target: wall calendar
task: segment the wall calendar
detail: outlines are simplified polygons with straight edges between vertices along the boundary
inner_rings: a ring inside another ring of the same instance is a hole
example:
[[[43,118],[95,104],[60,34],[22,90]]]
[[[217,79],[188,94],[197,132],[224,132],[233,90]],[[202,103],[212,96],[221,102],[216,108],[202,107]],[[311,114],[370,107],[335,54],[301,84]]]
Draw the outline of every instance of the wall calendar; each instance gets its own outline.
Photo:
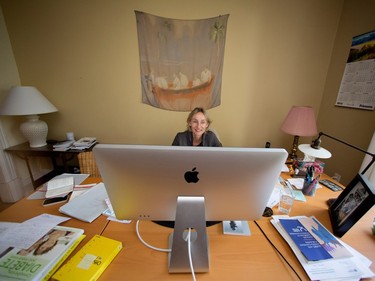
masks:
[[[343,76],[335,105],[339,106],[355,108],[367,110],[374,110],[375,106],[375,31],[374,31],[353,37],[348,59]]]

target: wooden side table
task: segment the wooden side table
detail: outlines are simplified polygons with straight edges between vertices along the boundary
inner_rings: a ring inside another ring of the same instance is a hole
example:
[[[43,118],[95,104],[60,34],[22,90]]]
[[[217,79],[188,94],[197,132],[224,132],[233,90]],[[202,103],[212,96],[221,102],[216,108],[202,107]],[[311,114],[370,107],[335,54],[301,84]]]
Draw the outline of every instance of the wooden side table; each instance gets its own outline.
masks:
[[[52,178],[64,172],[69,172],[68,162],[78,155],[83,150],[54,151],[51,143],[45,146],[36,148],[31,148],[28,142],[20,144],[4,149],[6,151],[14,154],[20,158],[26,161],[27,166],[32,182],[34,189],[46,182]],[[39,178],[35,179],[32,173],[30,162],[30,157],[47,157],[51,159],[53,167],[53,170]],[[58,159],[60,159],[62,163],[62,166],[58,166]],[[89,149],[84,151],[92,150],[92,148]]]

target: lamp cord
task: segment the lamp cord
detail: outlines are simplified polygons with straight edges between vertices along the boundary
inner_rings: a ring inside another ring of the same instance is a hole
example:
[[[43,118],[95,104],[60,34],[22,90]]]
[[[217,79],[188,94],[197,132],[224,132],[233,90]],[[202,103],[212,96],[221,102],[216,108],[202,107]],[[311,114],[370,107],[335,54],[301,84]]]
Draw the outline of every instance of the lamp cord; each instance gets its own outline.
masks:
[[[288,261],[285,257],[277,248],[272,242],[259,225],[255,219],[254,222],[256,225],[260,230],[264,236],[270,244],[282,258],[292,270],[294,272],[298,279],[302,281],[301,277],[299,275],[293,267]]]

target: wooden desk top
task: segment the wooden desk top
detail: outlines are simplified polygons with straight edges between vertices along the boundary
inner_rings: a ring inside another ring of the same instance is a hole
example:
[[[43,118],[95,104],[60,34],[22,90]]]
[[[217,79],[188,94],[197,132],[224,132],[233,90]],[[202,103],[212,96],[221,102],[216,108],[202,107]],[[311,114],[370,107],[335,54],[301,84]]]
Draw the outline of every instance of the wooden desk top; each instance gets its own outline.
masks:
[[[24,198],[23,199],[4,210],[0,214],[0,221],[18,222],[22,222],[44,213],[61,216],[65,216],[64,214],[60,213],[58,209],[63,205],[62,203],[48,206],[45,207],[42,205],[43,199],[31,200]],[[80,245],[84,244],[87,241],[96,234],[100,234],[104,229],[108,222],[106,216],[101,216],[91,223],[87,223],[76,219],[71,219],[59,225],[72,227],[81,228],[85,230],[86,237]],[[92,178],[93,179],[87,179],[85,183],[99,182],[100,180]]]
[[[274,279],[283,280],[299,280],[292,270],[273,248],[254,222],[249,222],[251,236],[232,236],[222,234],[222,224],[212,226],[207,229],[209,238],[210,252],[210,272],[197,274],[197,280],[270,280]],[[73,253],[74,255],[94,234],[100,234],[123,242],[124,248],[113,261],[100,277],[100,280],[191,280],[190,274],[168,274],[168,254],[149,249],[140,242],[135,232],[135,222],[128,224],[123,224],[111,221],[109,224],[105,216],[101,216],[92,223],[87,223],[74,219],[67,221],[63,225],[85,229],[86,238]],[[375,238],[372,234],[371,228],[375,213],[375,208],[373,208],[346,233],[341,239],[366,256],[371,260],[375,262]],[[327,199],[337,197],[338,193],[333,192],[323,187],[317,190],[316,196],[307,198],[307,203],[296,201],[291,212],[290,216],[303,215],[309,216],[313,215],[328,229],[332,231],[326,203]],[[58,210],[61,204],[43,207],[42,200],[33,200],[23,199],[0,213],[0,221],[8,221],[21,222],[43,213],[62,215]],[[292,266],[303,280],[308,280],[307,276],[289,246],[269,222],[270,218],[261,218],[257,222],[267,236]],[[156,247],[167,248],[168,236],[173,230],[144,220],[140,225],[140,232],[144,240]],[[98,179],[90,179],[86,182],[98,182]],[[375,272],[375,265],[372,264],[371,269]],[[273,213],[278,214],[276,206]]]
[[[196,274],[197,280],[270,280],[274,279],[283,280],[298,280],[297,276],[287,264],[271,246],[254,222],[249,222],[251,237],[223,235],[222,230],[222,224],[212,226],[207,229],[209,238],[210,250],[210,272]],[[140,242],[136,234],[135,223],[125,224],[110,222],[102,235],[124,242],[124,248],[101,277],[100,280],[191,280],[190,274],[168,274],[168,254],[149,249]],[[375,262],[375,238],[372,234],[371,227],[375,213],[373,208],[341,239]],[[307,198],[307,203],[296,201],[290,216],[303,215],[309,216],[313,215],[326,227],[332,231],[326,200],[330,198],[336,198],[338,194],[322,186],[317,192],[316,196]],[[269,222],[270,218],[261,218],[257,222],[268,237],[296,271],[302,280],[310,280],[288,245],[280,235]],[[153,246],[161,248],[167,248],[168,236],[173,230],[143,220],[140,224],[140,232],[143,239]],[[375,265],[372,264],[371,269],[375,272]],[[276,206],[273,213],[278,214]]]
[[[293,274],[291,270],[285,266],[257,227],[254,222],[250,222],[251,236],[237,236],[223,235],[222,230],[222,224],[213,225],[207,229],[209,239],[210,271],[207,273],[202,273],[196,274],[197,280],[251,280],[270,280],[276,276],[281,280],[298,280]],[[191,276],[189,273],[181,274],[168,274],[168,253],[160,252],[148,248],[141,243],[136,235],[135,226],[135,221],[128,225],[115,222],[110,222],[103,234],[103,235],[123,242],[124,248],[112,263],[111,269],[104,272],[100,280],[191,280]],[[142,221],[140,224],[140,232],[143,239],[155,247],[164,248],[168,247],[168,236],[173,230],[148,221]]]

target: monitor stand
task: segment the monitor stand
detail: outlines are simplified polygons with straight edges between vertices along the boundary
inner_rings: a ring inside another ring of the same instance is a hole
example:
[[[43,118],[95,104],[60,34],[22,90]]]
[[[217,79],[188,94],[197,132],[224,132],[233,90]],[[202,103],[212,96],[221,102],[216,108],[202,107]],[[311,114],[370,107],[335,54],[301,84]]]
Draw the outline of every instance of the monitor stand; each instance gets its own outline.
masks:
[[[191,272],[189,258],[189,254],[187,237],[189,228],[191,228],[191,254],[194,270],[194,272],[208,272],[209,268],[208,239],[206,230],[205,209],[205,204],[204,197],[200,197],[178,196],[177,201],[176,216],[175,220],[174,231],[169,238],[169,247],[171,251],[169,254],[169,273],[186,273]]]

